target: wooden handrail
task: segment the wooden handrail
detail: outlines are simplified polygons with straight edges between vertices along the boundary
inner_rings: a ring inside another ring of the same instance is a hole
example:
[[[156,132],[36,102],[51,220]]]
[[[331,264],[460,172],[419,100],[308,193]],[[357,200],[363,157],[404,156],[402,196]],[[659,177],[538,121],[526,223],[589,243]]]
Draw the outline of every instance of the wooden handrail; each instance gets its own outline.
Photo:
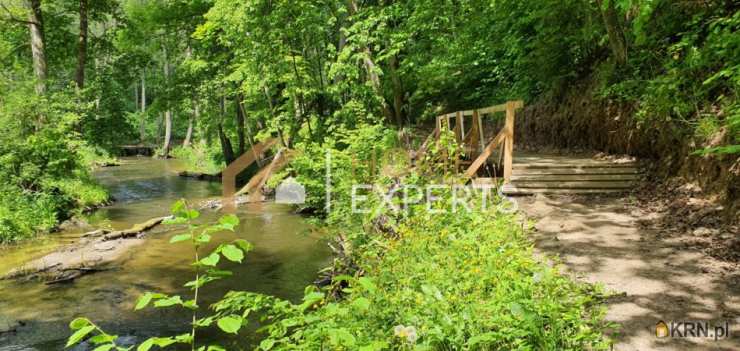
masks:
[[[258,157],[278,142],[277,138],[270,138],[264,142],[256,144],[250,151],[244,153],[225,168],[222,173],[222,192],[224,209],[233,210],[234,206],[234,195],[236,191],[236,176],[250,165],[256,161]]]
[[[470,138],[463,138],[465,132],[462,119],[467,116],[473,116],[473,120],[471,131],[479,133],[478,137],[481,142],[484,140],[482,124],[480,116],[500,112],[506,112],[506,117],[504,126],[501,130],[481,152],[464,173],[465,177],[472,178],[491,155],[497,145],[502,144],[503,157],[504,183],[509,183],[511,180],[513,164],[514,128],[515,120],[515,111],[523,107],[524,103],[520,100],[508,101],[504,104],[496,105],[478,109],[459,111],[443,114],[437,117],[437,127],[433,135],[437,138],[443,125],[441,120],[456,117],[456,122],[454,132],[458,142],[472,142],[473,138],[472,133]],[[425,152],[428,147],[428,143],[432,135],[424,142],[417,155]]]

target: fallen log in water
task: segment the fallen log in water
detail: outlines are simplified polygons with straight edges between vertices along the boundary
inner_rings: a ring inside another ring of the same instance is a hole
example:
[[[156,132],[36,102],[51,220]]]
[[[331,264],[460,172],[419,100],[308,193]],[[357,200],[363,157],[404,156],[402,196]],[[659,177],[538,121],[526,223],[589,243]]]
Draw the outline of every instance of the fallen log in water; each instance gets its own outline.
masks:
[[[178,173],[178,176],[188,178],[192,178],[197,180],[212,181],[220,182],[222,177],[220,173],[214,174],[202,173],[183,171]]]
[[[154,218],[124,230],[113,231],[102,229],[86,233],[82,235],[83,240],[76,244],[64,247],[20,267],[12,270],[0,278],[0,280],[22,278],[43,280],[48,284],[53,284],[69,282],[83,275],[108,269],[106,266],[126,252],[132,247],[143,242],[139,236],[159,225],[171,216]]]

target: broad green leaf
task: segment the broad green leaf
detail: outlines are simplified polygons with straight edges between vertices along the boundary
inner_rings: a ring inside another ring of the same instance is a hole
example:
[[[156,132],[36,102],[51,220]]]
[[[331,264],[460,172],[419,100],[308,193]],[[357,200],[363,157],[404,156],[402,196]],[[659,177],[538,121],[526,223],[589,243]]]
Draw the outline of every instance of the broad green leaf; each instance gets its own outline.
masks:
[[[370,278],[365,277],[361,277],[357,280],[359,284],[365,290],[370,293],[374,293],[377,289],[376,285],[374,283]]]
[[[93,351],[108,351],[114,348],[116,346],[113,344],[108,344],[104,345],[101,345],[95,348]]]
[[[154,304],[155,307],[167,307],[175,305],[182,305],[182,300],[180,296],[173,296],[168,298],[157,300]]]
[[[219,219],[219,223],[223,229],[233,231],[234,228],[239,224],[239,220],[237,216],[231,214],[222,217]]]
[[[196,300],[187,300],[181,305],[184,307],[193,310],[197,309],[198,307],[195,301]]]
[[[85,318],[75,318],[69,325],[70,329],[74,330],[78,330],[91,324],[89,320]]]
[[[200,260],[199,263],[205,266],[210,266],[215,267],[218,263],[220,259],[220,255],[217,253],[211,253],[210,255]]]
[[[249,252],[253,249],[253,245],[249,242],[243,239],[238,239],[233,242],[233,243],[239,247],[244,253],[248,253]]]
[[[371,304],[370,300],[364,297],[362,297],[355,299],[351,304],[351,305],[359,310],[364,311],[368,310]]]
[[[149,338],[137,347],[137,351],[147,351],[151,349],[154,345],[155,338]]]
[[[232,315],[231,316],[227,316],[219,319],[217,322],[218,327],[222,330],[227,333],[237,334],[242,325],[242,319],[240,316]]]
[[[135,307],[135,310],[140,310],[144,308],[149,304],[152,299],[153,295],[148,292],[141,296],[140,296]]]
[[[104,334],[100,334],[90,338],[88,341],[96,345],[106,343],[113,343],[119,337],[112,335]]]
[[[178,200],[172,205],[171,209],[171,213],[176,216],[180,217],[185,211],[186,206],[184,200]]]
[[[200,243],[206,243],[210,242],[212,236],[206,233],[202,233],[196,237],[196,241]]]
[[[70,336],[65,347],[69,347],[78,343],[84,338],[91,332],[95,329],[95,327],[91,325],[90,325],[83,327]]]
[[[259,348],[266,351],[272,349],[272,348],[274,345],[275,341],[271,339],[267,339],[260,342]]]
[[[184,241],[189,240],[192,238],[191,234],[179,234],[174,236],[170,239],[170,243],[175,243]]]
[[[235,245],[229,244],[222,247],[221,252],[224,256],[226,258],[233,262],[236,262],[241,263],[244,257],[244,253],[238,248]]]
[[[163,224],[168,225],[178,225],[185,224],[187,223],[187,219],[182,217],[172,217],[165,219],[163,222]]]
[[[185,213],[185,214],[188,219],[193,220],[191,219],[196,219],[198,218],[200,214],[197,210],[191,209]]]

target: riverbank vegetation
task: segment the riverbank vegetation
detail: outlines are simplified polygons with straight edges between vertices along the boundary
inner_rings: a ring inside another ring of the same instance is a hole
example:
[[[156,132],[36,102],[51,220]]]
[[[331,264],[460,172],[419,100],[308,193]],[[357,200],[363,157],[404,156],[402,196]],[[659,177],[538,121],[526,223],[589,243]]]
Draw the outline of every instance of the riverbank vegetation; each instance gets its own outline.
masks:
[[[325,220],[320,228],[330,234],[336,255],[331,267],[326,269],[324,283],[306,287],[304,297],[298,302],[248,291],[230,291],[220,301],[209,301],[209,305],[182,297],[148,293],[139,298],[136,308],[181,306],[195,313],[193,330],[214,329],[223,332],[223,344],[200,341],[195,332],[138,339],[135,345],[117,343],[117,338],[100,329],[91,319],[78,318],[69,325],[74,331],[68,346],[87,340],[98,347],[123,350],[133,347],[141,351],[178,344],[187,344],[198,350],[222,350],[243,347],[238,336],[253,332],[256,323],[259,343],[250,346],[260,350],[416,350],[458,349],[481,350],[493,349],[524,350],[539,348],[565,350],[608,350],[611,344],[604,332],[612,326],[604,321],[603,296],[598,287],[574,281],[560,272],[560,267],[547,259],[534,257],[525,219],[508,210],[512,204],[494,194],[467,198],[464,206],[457,205],[451,188],[441,188],[429,205],[421,199],[425,185],[456,184],[458,180],[451,172],[446,176],[434,153],[425,162],[426,166],[410,171],[407,165],[392,157],[382,157],[372,166],[372,146],[358,143],[358,147],[349,151],[329,148],[330,163],[337,176],[332,188],[332,206],[324,207],[327,191],[310,193],[307,204],[322,205]],[[173,236],[170,242],[193,241],[196,245],[196,268],[205,273],[186,285],[195,291],[214,279],[231,279],[226,272],[214,269],[221,259],[241,262],[251,245],[244,242],[221,245],[212,253],[198,251],[197,245],[219,235],[220,230],[232,230],[237,221],[226,217],[214,226],[191,226],[187,233]],[[393,133],[379,127],[367,126],[336,136],[354,140],[371,139],[379,141],[379,153],[387,155],[396,142]],[[308,147],[290,169],[299,179],[312,179],[326,159],[326,149],[312,153]],[[367,191],[359,212],[351,199],[351,184],[371,184],[379,191]],[[199,214],[179,203],[172,208],[176,218],[171,223],[193,222]],[[386,192],[401,184],[415,191],[412,202],[401,191],[388,202]],[[435,169],[435,175],[416,172]]]

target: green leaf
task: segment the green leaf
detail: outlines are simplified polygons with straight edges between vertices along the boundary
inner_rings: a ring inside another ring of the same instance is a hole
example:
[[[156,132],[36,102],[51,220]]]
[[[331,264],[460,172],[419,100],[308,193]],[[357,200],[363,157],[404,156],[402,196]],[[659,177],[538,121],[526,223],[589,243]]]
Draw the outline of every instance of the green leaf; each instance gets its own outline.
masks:
[[[270,339],[266,339],[261,342],[260,343],[259,348],[266,351],[271,349],[274,346],[275,342],[274,340]]]
[[[218,327],[222,330],[227,333],[237,334],[242,325],[243,320],[240,316],[232,315],[231,316],[227,316],[219,319],[217,322]]]
[[[206,233],[202,233],[196,237],[196,241],[200,243],[206,243],[210,242],[212,236]]]
[[[163,224],[168,225],[179,225],[188,223],[186,218],[178,217],[172,217],[165,219],[163,222]]]
[[[195,301],[196,300],[187,300],[181,305],[184,307],[193,310],[197,309],[198,307]]]
[[[186,205],[184,201],[185,200],[178,200],[172,205],[171,209],[171,213],[176,216],[181,217],[185,214]]]
[[[88,341],[96,345],[106,343],[113,343],[119,337],[115,336],[106,334],[100,334],[90,338]]]
[[[186,218],[190,219],[190,220],[198,218],[200,214],[197,210],[191,209],[192,210],[188,210],[185,214]]]
[[[363,311],[367,311],[369,308],[371,304],[370,300],[364,297],[360,297],[360,298],[355,299],[351,304],[353,307],[359,310]]]
[[[147,351],[151,349],[154,345],[155,338],[149,338],[137,347],[137,351]]]
[[[239,247],[244,253],[247,253],[253,250],[253,245],[249,242],[243,239],[238,239],[233,242],[233,243]]]
[[[108,344],[104,345],[101,345],[94,349],[93,351],[108,351],[114,348],[116,346],[113,344]]]
[[[189,240],[193,237],[192,236],[191,234],[180,234],[174,236],[170,239],[170,243],[175,243],[184,241]]]
[[[236,262],[241,263],[244,257],[244,253],[238,248],[234,245],[230,244],[224,246],[221,250],[221,254],[222,254],[229,260],[233,262]]]
[[[199,263],[205,266],[209,266],[214,267],[217,265],[220,259],[220,255],[217,253],[211,253],[210,255],[200,260]]]
[[[66,348],[67,348],[78,343],[86,336],[95,329],[95,326],[89,325],[84,327],[83,327],[75,332],[74,334],[70,336],[65,347]]]
[[[134,309],[136,310],[140,310],[144,308],[149,304],[152,299],[153,295],[148,292],[141,296],[140,296]]]
[[[182,305],[182,300],[180,296],[173,296],[168,298],[157,300],[154,304],[155,307],[167,307],[175,305]]]
[[[365,290],[370,293],[374,293],[377,289],[376,285],[374,283],[370,278],[364,277],[360,277],[358,280],[359,285]]]
[[[236,216],[232,214],[221,217],[219,220],[219,223],[222,229],[227,230],[233,231],[235,227],[239,224],[239,220],[237,216]]]
[[[69,325],[70,329],[74,330],[78,330],[91,324],[89,320],[85,318],[75,318]]]

